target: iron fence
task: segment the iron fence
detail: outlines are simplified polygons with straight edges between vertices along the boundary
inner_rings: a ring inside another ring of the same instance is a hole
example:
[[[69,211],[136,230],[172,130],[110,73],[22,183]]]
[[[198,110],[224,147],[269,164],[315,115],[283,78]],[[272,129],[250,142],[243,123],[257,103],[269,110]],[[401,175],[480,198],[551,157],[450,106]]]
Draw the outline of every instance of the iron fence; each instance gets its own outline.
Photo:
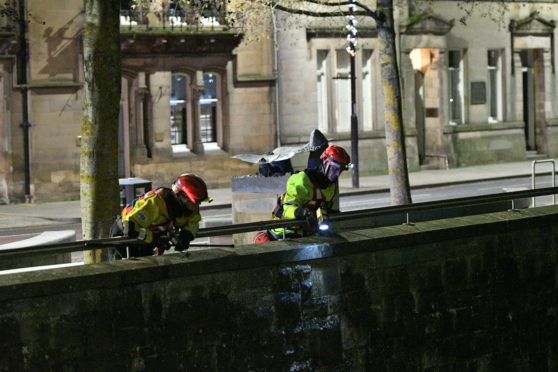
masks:
[[[210,31],[229,30],[225,2],[221,1],[204,1],[199,4],[186,5],[182,5],[171,2],[167,4],[163,2],[153,2],[154,5],[142,7],[140,3],[135,9],[121,9],[120,14],[120,26],[125,29],[132,30],[151,30],[204,31]]]

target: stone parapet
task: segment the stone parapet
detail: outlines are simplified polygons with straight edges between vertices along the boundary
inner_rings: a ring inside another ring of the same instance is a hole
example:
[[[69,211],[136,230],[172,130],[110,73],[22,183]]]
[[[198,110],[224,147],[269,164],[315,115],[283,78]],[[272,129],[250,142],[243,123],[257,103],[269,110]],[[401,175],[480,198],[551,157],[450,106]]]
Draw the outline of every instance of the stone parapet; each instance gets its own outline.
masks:
[[[514,211],[355,231],[334,238],[312,237],[297,240],[202,251],[104,263],[65,269],[5,275],[0,284],[1,371],[66,370],[72,371],[155,370],[483,370],[540,370],[540,365],[552,371],[558,367],[557,321],[558,303],[556,275],[558,256],[558,206]]]

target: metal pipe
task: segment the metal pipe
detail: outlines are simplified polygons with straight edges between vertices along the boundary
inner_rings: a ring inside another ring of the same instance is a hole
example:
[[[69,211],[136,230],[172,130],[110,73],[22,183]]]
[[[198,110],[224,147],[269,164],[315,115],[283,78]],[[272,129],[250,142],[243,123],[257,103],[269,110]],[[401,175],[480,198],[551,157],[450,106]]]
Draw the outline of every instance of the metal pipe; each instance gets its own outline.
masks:
[[[18,248],[3,249],[0,251],[0,255],[4,258],[15,257],[23,255],[32,255],[55,254],[70,253],[85,250],[99,249],[113,247],[116,245],[120,245],[138,243],[138,239],[124,238],[108,238],[106,239],[102,239],[86,241],[81,241],[61,243]]]
[[[355,59],[355,55],[350,55],[351,83],[351,151],[352,158],[351,160],[353,165],[352,172],[352,188],[359,188],[359,170],[358,147],[359,138],[358,127],[358,120],[356,110],[357,103],[356,102],[356,76]]]
[[[358,219],[366,217],[376,217],[407,213],[415,211],[433,210],[474,205],[500,201],[505,201],[536,196],[552,195],[558,193],[558,187],[550,187],[533,190],[523,190],[519,191],[443,200],[411,204],[412,205],[393,206],[355,211],[343,212],[329,216],[330,222]],[[31,254],[43,255],[65,253],[113,247],[118,245],[137,244],[141,242],[136,239],[118,237],[85,241],[81,241],[20,248],[4,249],[0,251],[1,258]],[[300,219],[294,220],[273,220],[231,225],[218,226],[200,229],[197,236],[198,238],[242,233],[305,224],[306,220]],[[196,245],[191,246],[223,246],[210,244]]]
[[[25,0],[19,0],[19,36],[19,55],[17,61],[17,66],[18,84],[21,88],[21,98],[22,120],[20,126],[23,132],[23,149],[24,171],[24,186],[25,202],[27,203],[31,201],[31,189],[30,154],[30,128],[28,107],[27,68],[28,51],[26,35],[27,29],[27,24],[25,14]]]
[[[536,160],[532,161],[532,162],[531,185],[533,190],[536,189],[536,172],[535,174],[536,168],[536,164],[545,163],[551,163],[552,165],[551,180],[552,178],[552,187],[556,187],[555,172],[556,174],[555,167],[555,163],[554,159],[542,159],[540,160]],[[536,198],[532,196],[532,206],[536,208]],[[556,204],[556,196],[557,195],[553,194],[553,204]]]
[[[430,210],[435,210],[453,207],[460,207],[479,204],[525,198],[536,196],[550,195],[558,192],[558,188],[553,187],[534,190],[524,190],[512,192],[493,194],[435,201],[410,204],[412,205],[393,206],[345,212],[329,215],[329,222],[341,221],[371,217],[378,217],[396,214],[403,214],[411,212]],[[304,220],[272,220],[232,225],[218,226],[199,230],[198,237],[205,237],[240,233],[305,224]]]
[[[351,97],[351,154],[353,167],[352,170],[352,188],[359,188],[359,170],[358,147],[358,140],[359,136],[358,129],[357,106],[356,97],[356,73],[355,58],[357,50],[356,45],[356,21],[353,16],[354,4],[354,0],[351,0],[349,7],[348,25],[347,25],[349,45],[348,50],[350,57],[350,75]]]

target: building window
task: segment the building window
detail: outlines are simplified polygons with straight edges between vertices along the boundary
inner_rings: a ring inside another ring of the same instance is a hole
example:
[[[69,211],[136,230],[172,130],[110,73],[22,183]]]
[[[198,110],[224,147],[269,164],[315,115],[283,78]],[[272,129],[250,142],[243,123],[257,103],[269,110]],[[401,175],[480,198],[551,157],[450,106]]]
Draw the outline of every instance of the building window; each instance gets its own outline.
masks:
[[[501,121],[503,116],[502,103],[502,99],[503,95],[502,88],[503,79],[502,74],[502,64],[501,60],[502,56],[501,50],[488,50],[488,96],[489,122],[494,122]]]
[[[173,73],[171,80],[170,114],[170,137],[172,145],[189,144],[188,135],[188,126],[190,122],[189,97],[191,96],[190,79],[188,75],[180,73]]]
[[[351,83],[350,58],[345,49],[333,50],[317,50],[317,75],[317,94],[318,128],[327,132],[351,132]],[[363,49],[355,62],[356,86],[361,90],[357,92],[357,113],[360,127],[366,130],[373,130],[373,87],[372,50]]]
[[[193,150],[195,141],[202,142],[207,149],[219,147],[216,142],[220,142],[219,134],[221,130],[222,116],[222,80],[220,74],[213,72],[200,72],[196,74],[172,73],[171,82],[170,111],[170,139],[175,151]],[[199,80],[200,84],[194,83]]]
[[[360,118],[363,130],[373,130],[373,117],[375,105],[374,94],[373,67],[372,50],[363,49],[361,53],[362,59],[362,66],[361,77],[362,75],[361,94],[362,100],[361,105]]]
[[[449,52],[448,60],[449,64],[448,68],[450,112],[450,124],[458,124],[463,122],[463,109],[464,105],[463,101],[464,93],[463,60],[463,53],[460,51],[453,50]]]
[[[335,114],[336,124],[335,128],[337,132],[349,132],[351,128],[351,85],[350,56],[344,49],[335,51],[336,60],[334,81],[335,95]]]
[[[200,95],[200,115],[199,119],[200,129],[200,137],[202,143],[210,143],[217,142],[217,124],[220,119],[220,95],[218,94],[220,85],[219,75],[212,73],[203,73],[203,86],[204,88]]]

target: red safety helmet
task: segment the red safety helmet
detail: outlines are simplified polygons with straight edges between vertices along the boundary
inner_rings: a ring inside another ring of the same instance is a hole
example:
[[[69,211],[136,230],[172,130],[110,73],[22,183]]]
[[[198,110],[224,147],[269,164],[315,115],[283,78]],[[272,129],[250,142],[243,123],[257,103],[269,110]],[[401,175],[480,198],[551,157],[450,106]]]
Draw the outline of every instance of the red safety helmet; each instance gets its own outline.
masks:
[[[213,200],[208,195],[207,191],[207,187],[205,183],[199,176],[192,174],[187,173],[181,175],[174,181],[172,185],[172,189],[176,194],[183,193],[188,197],[192,203],[198,204],[202,202],[210,202]]]
[[[350,167],[350,157],[346,151],[342,147],[334,145],[329,145],[319,158],[322,159],[329,159],[340,165],[346,169]]]
[[[329,145],[320,157],[323,161],[322,169],[324,174],[330,182],[335,182],[343,171],[349,169],[351,166],[350,161],[350,157],[345,150],[341,147],[333,145]]]

